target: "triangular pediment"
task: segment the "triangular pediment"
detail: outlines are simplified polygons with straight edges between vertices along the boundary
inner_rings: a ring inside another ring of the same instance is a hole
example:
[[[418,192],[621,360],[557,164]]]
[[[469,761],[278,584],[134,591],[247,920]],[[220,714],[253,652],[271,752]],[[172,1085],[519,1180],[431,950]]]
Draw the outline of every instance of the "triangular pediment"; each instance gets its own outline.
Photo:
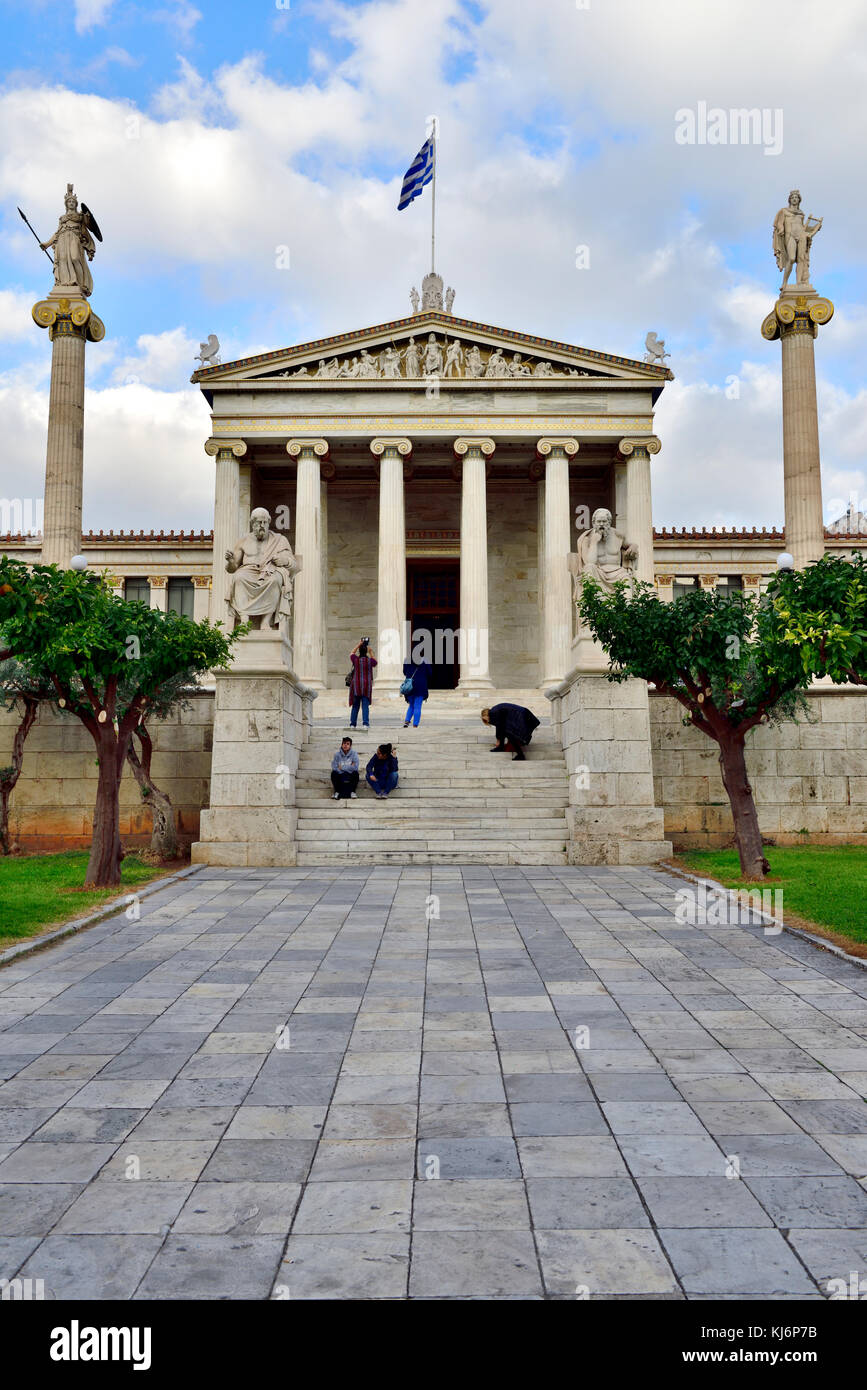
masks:
[[[248,358],[200,369],[191,378],[206,391],[212,387],[260,384],[301,385],[317,382],[365,384],[416,381],[436,376],[443,382],[494,381],[499,386],[532,380],[536,385],[547,380],[571,381],[586,378],[639,382],[659,388],[673,376],[668,368],[457,318],[440,310],[428,310],[406,318]]]

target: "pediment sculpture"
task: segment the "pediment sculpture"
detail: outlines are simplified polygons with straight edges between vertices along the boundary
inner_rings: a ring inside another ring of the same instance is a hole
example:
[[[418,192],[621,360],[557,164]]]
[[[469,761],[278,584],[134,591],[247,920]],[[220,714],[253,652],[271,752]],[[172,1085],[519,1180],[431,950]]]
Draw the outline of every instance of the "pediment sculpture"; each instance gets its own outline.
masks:
[[[363,348],[356,354],[319,359],[317,364],[310,363],[273,374],[281,378],[317,380],[420,380],[462,378],[471,380],[588,377],[599,374],[542,359],[528,358],[519,351],[507,353],[500,347],[493,348],[453,336],[431,332],[426,335],[413,335],[400,342],[392,342],[377,351]]]
[[[291,618],[294,576],[302,567],[301,557],[295,556],[287,537],[270,529],[270,514],[265,508],[255,508],[250,515],[251,532],[238,540],[233,549],[225,552],[226,570],[231,577],[227,598],[236,626],[248,621],[255,630],[279,628],[281,618]]]

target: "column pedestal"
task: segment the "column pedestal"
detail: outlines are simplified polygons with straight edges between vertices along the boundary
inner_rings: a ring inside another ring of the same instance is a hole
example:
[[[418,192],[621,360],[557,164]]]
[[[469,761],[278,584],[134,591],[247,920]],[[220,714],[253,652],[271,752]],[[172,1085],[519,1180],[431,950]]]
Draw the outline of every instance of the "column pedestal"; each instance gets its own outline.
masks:
[[[215,672],[215,722],[209,808],[201,813],[200,840],[192,845],[192,863],[229,866],[291,866],[297,862],[295,785],[299,753],[305,737],[305,701],[308,693],[291,670],[291,649],[283,633],[256,631],[237,642],[232,668]]]

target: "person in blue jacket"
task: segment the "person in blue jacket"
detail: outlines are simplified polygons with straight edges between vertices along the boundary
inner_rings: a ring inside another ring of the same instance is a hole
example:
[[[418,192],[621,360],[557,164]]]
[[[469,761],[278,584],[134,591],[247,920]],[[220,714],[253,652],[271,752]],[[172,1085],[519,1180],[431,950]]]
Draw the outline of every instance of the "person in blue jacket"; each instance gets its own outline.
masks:
[[[404,728],[409,727],[411,720],[414,728],[419,726],[424,700],[428,699],[429,691],[428,683],[431,670],[430,664],[424,661],[418,662],[410,660],[403,664],[404,684],[401,688],[407,703],[407,713]],[[411,682],[411,689],[403,690],[407,682]]]
[[[398,785],[398,760],[390,743],[380,745],[366,766],[366,782],[376,794],[378,798],[387,798],[391,791]]]

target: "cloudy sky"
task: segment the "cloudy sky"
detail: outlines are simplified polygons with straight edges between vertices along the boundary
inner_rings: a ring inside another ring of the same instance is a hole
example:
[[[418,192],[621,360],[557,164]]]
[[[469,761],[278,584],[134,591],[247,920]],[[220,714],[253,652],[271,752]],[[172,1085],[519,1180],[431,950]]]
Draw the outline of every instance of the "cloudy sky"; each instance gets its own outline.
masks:
[[[95,213],[106,238],[95,259],[93,307],[107,325],[105,341],[87,348],[85,526],[206,529],[212,522],[213,461],[204,456],[208,409],[189,381],[200,339],[217,332],[225,361],[404,315],[429,255],[429,190],[404,213],[395,211],[402,174],[425,137],[427,117],[438,115],[437,266],[456,289],[457,315],[639,358],[649,328],[664,337],[676,377],[659,402],[653,502],[657,525],[769,525],[782,522],[779,348],[759,336],[780,279],[771,251],[771,223],[793,186],[802,189],[805,210],[826,219],[812,249],[813,283],[837,308],[816,344],[826,514],[867,497],[867,237],[863,150],[867,141],[867,9],[862,0],[733,0],[714,6],[707,0],[349,0],[199,0],[3,0],[5,76],[0,95],[0,317],[0,407],[4,424],[0,497],[39,497],[42,489],[50,348],[29,310],[52,286],[50,266],[15,211],[20,204],[44,239],[55,229],[68,179]],[[757,143],[684,143],[687,111],[698,113],[754,107],[766,115]]]

